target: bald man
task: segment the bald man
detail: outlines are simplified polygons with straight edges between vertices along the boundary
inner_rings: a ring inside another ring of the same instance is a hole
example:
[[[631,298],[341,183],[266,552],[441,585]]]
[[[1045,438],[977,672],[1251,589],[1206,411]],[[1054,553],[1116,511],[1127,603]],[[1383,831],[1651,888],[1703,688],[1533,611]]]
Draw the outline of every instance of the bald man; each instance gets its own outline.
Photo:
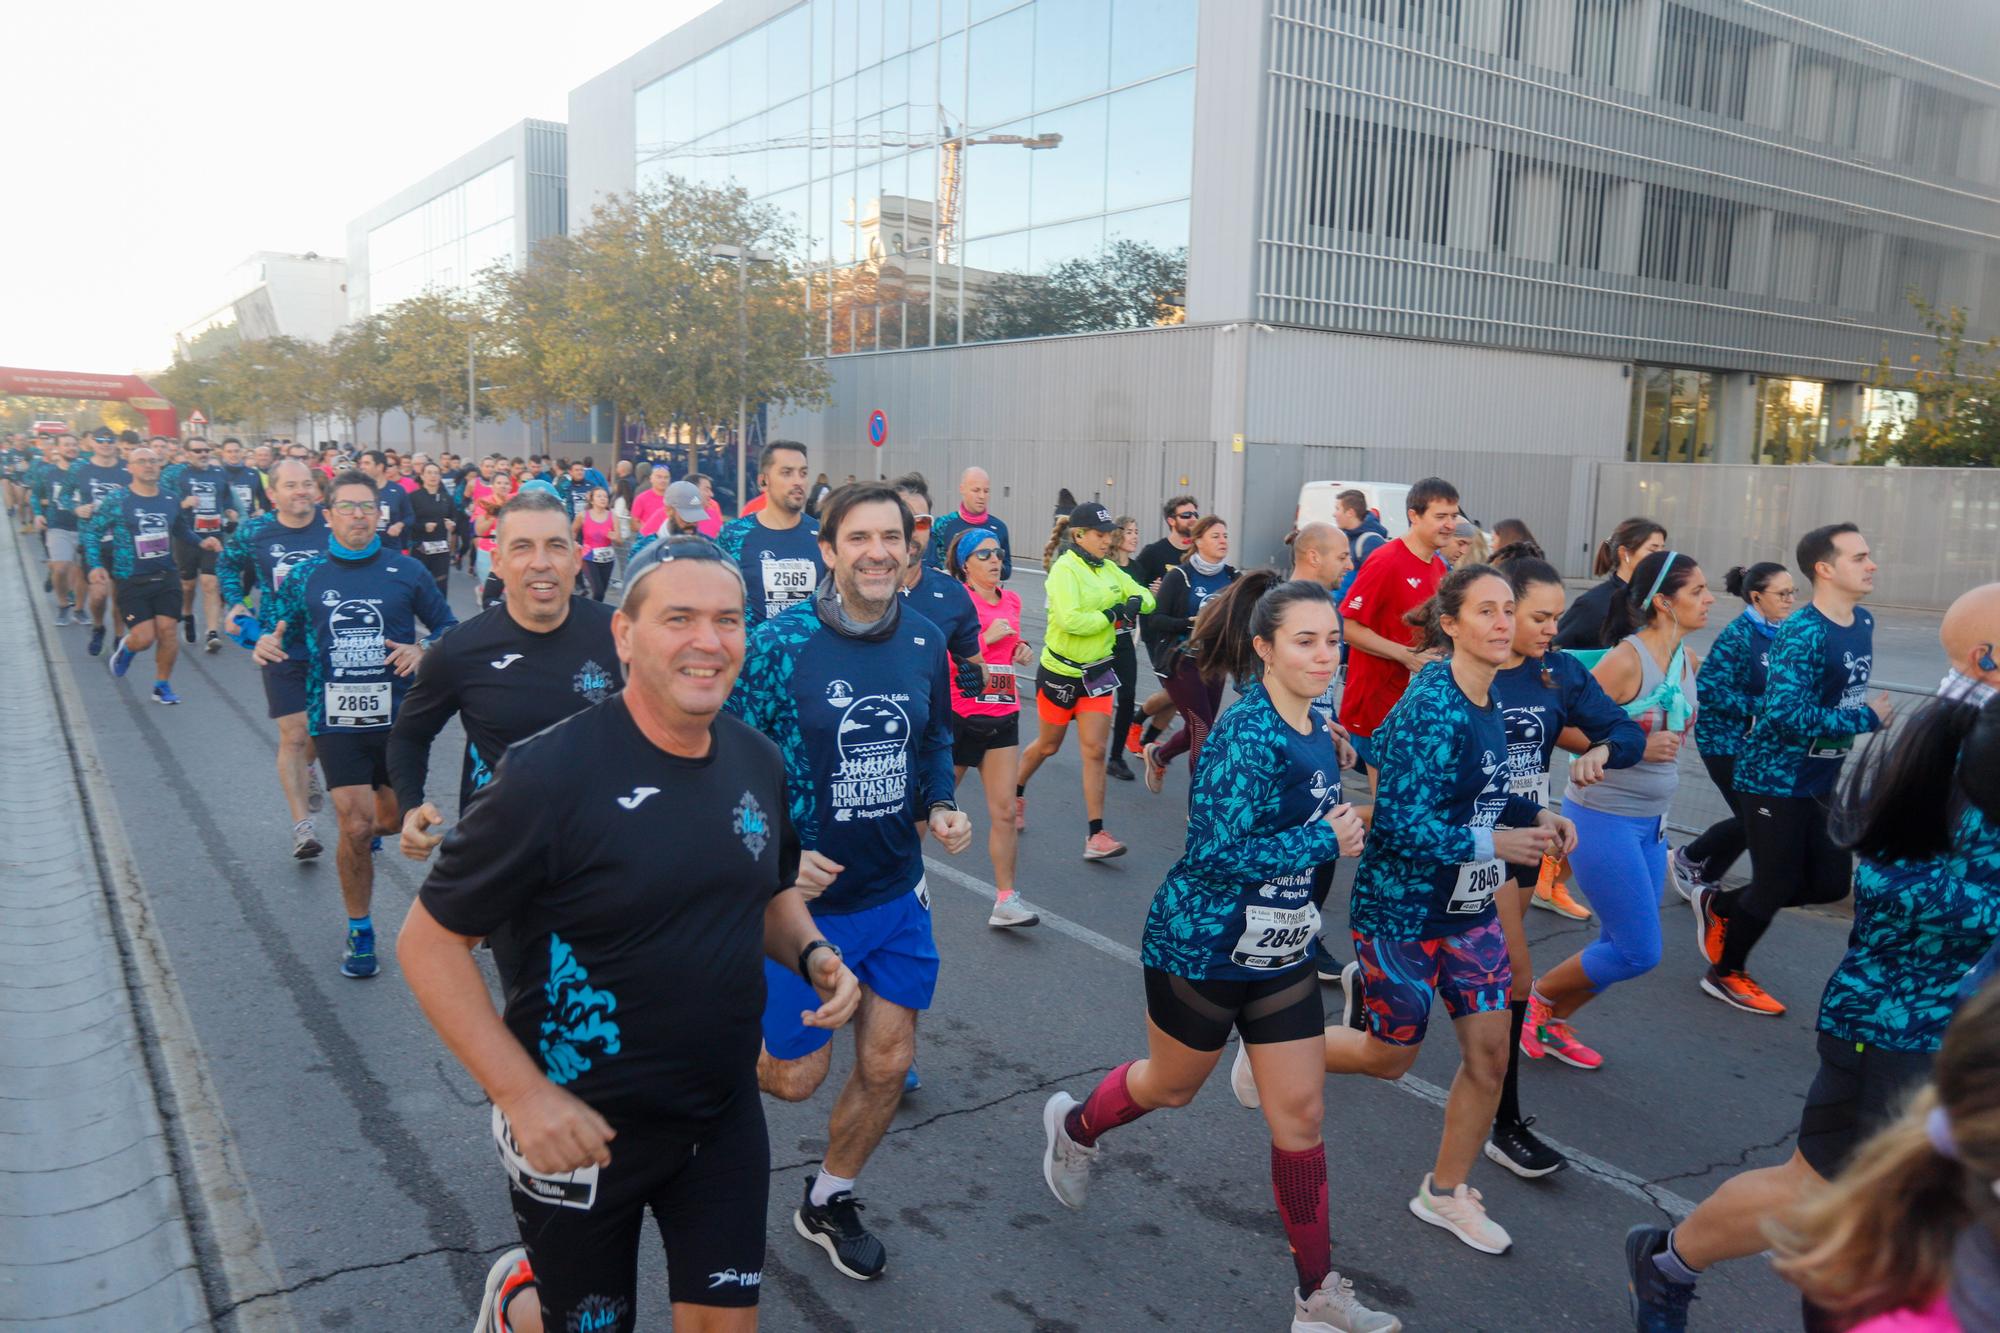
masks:
[[[1955,600],[1947,610],[1940,627],[1941,644],[1949,667],[1939,686],[1939,695],[1968,698],[1981,705],[2000,695],[2000,583],[1991,583],[1970,589]]]
[[[965,532],[972,529],[984,529],[993,533],[1000,546],[1002,562],[1002,581],[1011,577],[1011,547],[1006,525],[988,510],[991,484],[988,474],[976,466],[965,469],[959,482],[960,507],[937,521],[925,560],[933,568],[948,570],[948,555],[952,545]]]
[[[1314,520],[1299,528],[1288,540],[1294,554],[1289,579],[1309,581],[1327,590],[1330,602],[1334,591],[1352,566],[1348,536],[1334,524]],[[1335,737],[1343,765],[1351,768],[1356,761],[1345,731],[1334,719],[1337,712],[1339,683],[1337,677],[1314,706],[1313,712]],[[1318,977],[1323,983],[1339,982],[1342,963],[1322,937],[1316,941],[1315,964]],[[1323,907],[1332,887],[1335,862],[1329,862],[1315,868],[1310,892],[1316,906]]]

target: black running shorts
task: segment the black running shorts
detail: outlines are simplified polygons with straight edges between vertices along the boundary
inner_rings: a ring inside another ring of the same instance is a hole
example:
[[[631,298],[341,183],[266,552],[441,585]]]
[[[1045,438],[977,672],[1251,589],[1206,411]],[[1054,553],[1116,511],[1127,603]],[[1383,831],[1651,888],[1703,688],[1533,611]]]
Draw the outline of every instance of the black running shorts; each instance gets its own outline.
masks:
[[[275,665],[265,665],[260,669],[267,702],[267,716],[276,719],[307,711],[307,659],[302,658],[289,658]]]
[[[1315,967],[1308,963],[1272,976],[1246,980],[1190,980],[1148,966],[1144,971],[1148,1016],[1164,1033],[1194,1050],[1220,1051],[1233,1026],[1246,1044],[1272,1044],[1320,1036],[1326,1024]]]
[[[1003,715],[959,715],[955,717],[955,732],[953,761],[956,767],[976,768],[988,751],[1019,746],[1019,713]]]
[[[1892,1051],[1869,1047],[1822,1032],[1816,1037],[1820,1064],[1802,1108],[1797,1147],[1802,1157],[1822,1177],[1830,1180],[1844,1168],[1856,1148],[1897,1116],[1913,1091],[1930,1076],[1934,1053]]]
[[[129,628],[149,619],[162,618],[178,621],[181,617],[182,591],[180,581],[170,572],[165,570],[156,573],[117,580],[115,586],[117,609],[120,617]]]
[[[385,761],[391,727],[381,726],[367,729],[325,728],[312,738],[329,790],[345,787],[362,786],[381,789],[392,786]]]
[[[187,543],[176,539],[173,544],[175,561],[180,578],[184,581],[192,580],[201,575],[215,575],[218,553],[196,544]],[[222,534],[216,533],[208,535],[220,538]]]

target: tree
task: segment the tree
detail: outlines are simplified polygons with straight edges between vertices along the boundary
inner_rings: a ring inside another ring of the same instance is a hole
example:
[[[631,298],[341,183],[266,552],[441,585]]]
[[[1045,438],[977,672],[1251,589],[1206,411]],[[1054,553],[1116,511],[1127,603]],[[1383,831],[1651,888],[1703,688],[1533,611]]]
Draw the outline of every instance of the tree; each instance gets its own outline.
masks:
[[[466,364],[469,342],[478,328],[477,311],[470,301],[451,291],[431,289],[398,303],[384,312],[383,339],[386,348],[384,389],[408,415],[411,447],[415,444],[415,419],[420,416],[433,420],[448,445],[451,431],[466,422]]]
[[[550,452],[553,418],[572,401],[557,367],[571,293],[572,253],[566,237],[553,237],[540,242],[519,269],[501,262],[481,274],[479,296],[481,323],[487,333],[478,364],[493,387],[483,393],[494,405],[540,423],[543,453]]]
[[[385,317],[373,313],[342,328],[333,337],[328,346],[330,400],[335,411],[348,420],[358,438],[362,415],[373,414],[375,445],[381,447],[382,415],[401,403],[391,379]]]
[[[1000,274],[976,300],[968,292],[968,338],[991,340],[1159,326],[1184,322],[1186,248],[1165,250],[1143,241],[1120,237],[1095,254],[1054,265],[1047,275]]]
[[[1921,353],[1910,356],[1911,370],[1891,366],[1886,357],[1878,365],[1870,383],[1878,389],[1902,389],[1913,395],[1914,409],[1866,424],[1854,438],[1862,463],[1950,467],[2000,466],[2000,340],[1967,341],[1967,311],[1955,306],[1941,311],[1913,290],[1908,298],[1933,339],[1934,349],[1928,359]]]

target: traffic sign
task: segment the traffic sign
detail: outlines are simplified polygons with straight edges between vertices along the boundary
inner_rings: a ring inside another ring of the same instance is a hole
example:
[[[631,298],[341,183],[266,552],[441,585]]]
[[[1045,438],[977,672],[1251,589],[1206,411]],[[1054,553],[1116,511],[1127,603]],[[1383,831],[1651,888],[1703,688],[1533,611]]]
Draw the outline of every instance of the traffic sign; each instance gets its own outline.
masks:
[[[190,425],[198,428],[208,425],[208,419],[198,408],[190,414],[188,420]]]
[[[886,415],[882,410],[877,409],[871,412],[868,422],[868,433],[871,444],[878,449],[886,444],[888,436],[888,423]]]

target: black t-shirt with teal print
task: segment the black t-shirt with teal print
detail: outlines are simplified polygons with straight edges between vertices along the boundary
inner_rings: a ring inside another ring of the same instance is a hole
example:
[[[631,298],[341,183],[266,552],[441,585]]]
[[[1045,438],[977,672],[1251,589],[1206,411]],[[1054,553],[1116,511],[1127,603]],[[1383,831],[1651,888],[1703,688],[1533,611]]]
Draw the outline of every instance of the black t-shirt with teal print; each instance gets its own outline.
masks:
[[[819,524],[805,515],[792,529],[776,530],[764,527],[756,513],[726,523],[718,538],[718,545],[740,566],[746,586],[746,627],[752,629],[797,604],[809,600],[826,572],[819,550]]]
[[[162,491],[182,499],[192,498],[195,502],[189,511],[191,523],[197,538],[222,538],[227,521],[226,512],[236,507],[229,486],[229,473],[219,465],[196,467],[190,464],[175,464],[162,473],[160,485]]]
[[[934,802],[953,800],[953,717],[946,652],[940,629],[896,599],[887,617],[861,638],[827,626],[813,601],[793,608],[753,632],[729,709],[778,744],[785,763],[790,814],[802,843],[845,867],[831,886],[811,903],[815,915],[854,913],[889,902],[916,887],[924,872],[918,825]]]
[[[1733,757],[1740,752],[1767,689],[1769,661],[1776,630],[1759,621],[1750,610],[1734,618],[1719,635],[1702,662],[1697,675],[1698,708],[1693,736],[1700,753],[1711,758]]]
[[[229,497],[229,507],[237,512],[237,523],[239,527],[257,514],[270,508],[259,472],[247,464],[222,464]]]
[[[1539,805],[1548,805],[1551,758],[1562,730],[1572,726],[1582,731],[1592,745],[1603,743],[1608,750],[1607,769],[1629,768],[1642,760],[1646,739],[1644,731],[1604,691],[1581,661],[1566,652],[1551,649],[1541,658],[1528,658],[1521,665],[1495,673],[1491,695],[1501,708],[1507,743],[1507,791],[1532,798]]]
[[[1252,683],[1219,718],[1205,743],[1192,787],[1186,847],[1155,894],[1145,923],[1141,954],[1144,965],[1193,980],[1243,980],[1269,976],[1308,963],[1320,920],[1311,896],[1315,869],[1338,858],[1338,839],[1324,816],[1343,800],[1337,748],[1323,723],[1311,715],[1306,733],[1297,732],[1276,710],[1261,684]]]
[[[174,540],[192,543],[199,540],[188,514],[176,496],[162,488],[149,497],[127,489],[111,490],[97,503],[83,531],[83,553],[89,568],[105,567],[116,580],[140,579],[176,571],[173,549]]]
[[[714,719],[710,754],[699,761],[669,755],[644,738],[619,694],[514,746],[501,760],[495,779],[449,833],[419,896],[444,929],[475,938],[503,931],[510,947],[497,952],[509,1029],[549,1079],[604,1114],[614,1127],[694,1132],[731,1112],[738,1098],[753,1098],[765,993],[763,917],[769,900],[796,880],[799,848],[786,816],[783,764],[773,744],[727,714]],[[672,855],[673,828],[699,836],[699,854]]]
[[[286,646],[303,641],[307,660],[307,713],[309,734],[387,735],[397,706],[411,683],[388,666],[386,643],[417,643],[416,622],[420,619],[435,637],[457,623],[437,584],[419,562],[399,551],[376,545],[370,554],[358,558],[332,548],[293,567],[275,594],[267,616],[270,629],[284,621]]]
[[[552,631],[538,632],[525,628],[511,616],[503,599],[454,629],[426,650],[412,687],[397,711],[388,757],[390,776],[404,810],[423,803],[430,746],[452,716],[460,717],[466,740],[459,792],[460,810],[489,782],[504,750],[622,689],[623,677],[611,630],[613,608],[590,599],[573,597],[563,623]]]
[[[128,487],[132,479],[128,470],[121,462],[106,466],[98,464],[89,456],[85,456],[72,465],[69,473],[72,484],[83,494],[80,503],[95,505],[113,491]]]
[[[1456,935],[1495,919],[1494,894],[1505,875],[1500,861],[1480,854],[1484,840],[1473,829],[1531,826],[1541,809],[1534,800],[1507,791],[1507,737],[1499,703],[1476,707],[1458,686],[1448,661],[1431,663],[1416,674],[1371,741],[1380,771],[1373,819],[1352,890],[1349,923],[1364,936],[1397,942]]]
[[[315,509],[311,522],[297,529],[286,525],[274,514],[267,514],[239,525],[231,535],[217,561],[218,582],[225,607],[240,604],[249,605],[254,595],[261,626],[267,631],[275,627],[275,619],[269,615],[278,589],[293,570],[311,557],[326,553],[330,533],[323,511]],[[305,654],[303,640],[288,644],[288,656],[299,658]]]
[[[77,531],[79,526],[74,510],[86,502],[85,493],[74,480],[71,469],[45,461],[31,468],[27,477],[33,514],[43,519],[49,529],[61,531]]]
[[[1875,731],[1880,724],[1867,703],[1872,660],[1873,617],[1865,608],[1855,607],[1852,624],[1840,626],[1810,604],[1781,621],[1770,651],[1768,680],[1761,708],[1737,758],[1734,780],[1737,791],[1784,797],[1819,796],[1831,791],[1856,736]]]

